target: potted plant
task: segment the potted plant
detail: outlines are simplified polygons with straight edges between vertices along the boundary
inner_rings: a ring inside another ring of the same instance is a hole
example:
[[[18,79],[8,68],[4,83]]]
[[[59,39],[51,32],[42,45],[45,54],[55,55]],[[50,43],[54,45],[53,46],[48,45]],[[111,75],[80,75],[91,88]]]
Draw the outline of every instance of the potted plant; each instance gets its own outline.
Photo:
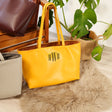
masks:
[[[98,45],[98,38],[96,34],[94,34],[96,33],[90,30],[95,23],[96,25],[97,20],[97,16],[95,10],[95,8],[99,5],[100,1],[101,0],[79,0],[80,4],[80,8],[75,11],[74,14],[74,21],[72,25],[70,26],[67,25],[64,9],[64,5],[65,5],[63,0],[48,0],[49,2],[53,2],[56,6],[57,8],[59,5],[62,10],[63,17],[64,21],[64,23],[63,24],[60,20],[60,23],[66,30],[67,31],[71,34],[71,39],[75,39],[81,42],[81,52],[82,50],[81,55],[82,53],[81,58],[83,60],[87,60],[91,59],[91,54],[92,52],[92,56],[95,60],[99,61],[101,58],[102,53],[104,46],[103,47]],[[50,27],[53,23],[53,13],[51,9],[50,11],[50,15],[49,13],[50,17],[49,17],[50,19]],[[108,36],[110,30],[107,30],[104,34],[105,37]],[[85,7],[83,10],[82,7],[85,6]],[[66,4],[68,1],[69,0],[66,0]]]

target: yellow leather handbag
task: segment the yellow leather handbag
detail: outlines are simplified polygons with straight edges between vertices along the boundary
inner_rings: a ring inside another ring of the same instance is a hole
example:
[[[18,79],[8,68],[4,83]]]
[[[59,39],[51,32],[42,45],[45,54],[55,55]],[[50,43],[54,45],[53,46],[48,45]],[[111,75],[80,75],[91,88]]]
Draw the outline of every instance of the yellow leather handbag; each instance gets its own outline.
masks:
[[[30,47],[24,48],[17,51],[22,55],[23,65],[23,74],[25,79],[28,84],[29,88],[34,88],[47,86],[52,85],[54,85],[71,81],[76,80],[80,78],[80,57],[81,53],[80,42],[76,41],[64,41],[64,40],[57,12],[55,5],[52,3],[47,3],[44,7],[43,9],[42,16],[41,24],[37,48],[30,49]],[[49,5],[53,5],[55,14],[55,18],[56,24],[58,41],[44,44],[41,44],[43,29],[45,16],[47,9],[47,8]],[[61,42],[60,40],[60,35],[62,40]]]

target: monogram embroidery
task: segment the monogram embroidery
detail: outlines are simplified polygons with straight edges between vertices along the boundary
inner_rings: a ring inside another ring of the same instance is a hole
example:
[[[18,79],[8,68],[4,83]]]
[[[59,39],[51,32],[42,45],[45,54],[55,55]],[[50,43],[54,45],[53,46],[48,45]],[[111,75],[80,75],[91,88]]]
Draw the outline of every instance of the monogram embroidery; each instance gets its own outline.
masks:
[[[55,52],[52,52],[52,53],[48,55],[48,60],[51,61],[56,61],[60,59],[60,54]]]

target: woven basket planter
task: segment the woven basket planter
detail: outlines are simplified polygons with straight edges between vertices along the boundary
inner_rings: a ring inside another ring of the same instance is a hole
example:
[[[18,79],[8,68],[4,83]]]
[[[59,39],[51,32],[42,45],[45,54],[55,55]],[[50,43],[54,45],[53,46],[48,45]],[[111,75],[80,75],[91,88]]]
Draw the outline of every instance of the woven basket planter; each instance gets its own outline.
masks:
[[[81,60],[90,60],[91,58],[91,53],[93,49],[97,46],[98,42],[98,36],[94,33],[96,32],[90,31],[89,36],[89,38],[93,39],[91,40],[85,40],[78,38],[80,39],[72,38],[73,40],[77,40],[81,42]]]

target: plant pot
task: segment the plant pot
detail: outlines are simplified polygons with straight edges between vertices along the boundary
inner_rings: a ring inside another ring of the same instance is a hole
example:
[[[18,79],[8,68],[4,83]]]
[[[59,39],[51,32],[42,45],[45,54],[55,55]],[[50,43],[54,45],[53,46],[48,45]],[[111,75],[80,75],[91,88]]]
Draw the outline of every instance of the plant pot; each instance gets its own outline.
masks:
[[[96,32],[90,31],[89,35],[89,39],[90,38],[94,40],[85,40],[78,38],[80,39],[73,38],[73,40],[77,40],[81,42],[81,60],[90,60],[91,58],[91,53],[93,49],[97,46],[98,42],[98,36],[94,33]]]

